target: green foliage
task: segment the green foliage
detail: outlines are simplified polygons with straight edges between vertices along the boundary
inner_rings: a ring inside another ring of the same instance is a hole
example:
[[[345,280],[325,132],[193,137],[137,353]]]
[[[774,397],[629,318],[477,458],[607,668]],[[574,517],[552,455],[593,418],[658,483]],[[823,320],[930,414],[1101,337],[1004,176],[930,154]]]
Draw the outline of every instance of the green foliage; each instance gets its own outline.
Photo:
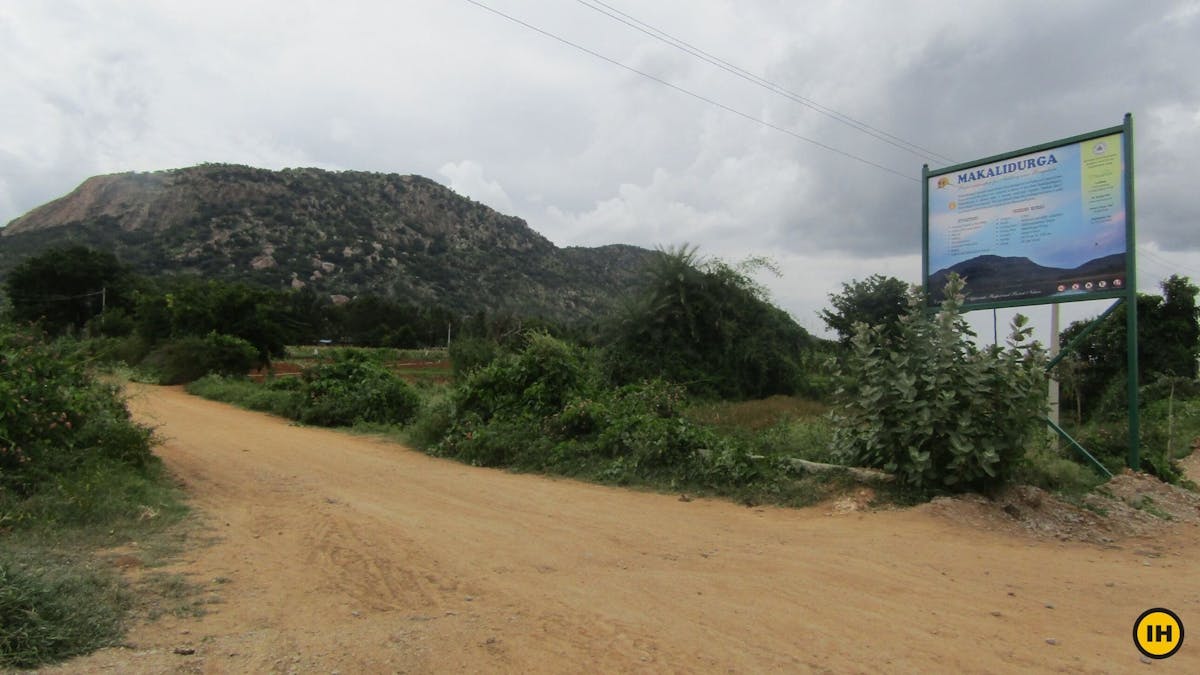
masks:
[[[693,394],[730,398],[759,398],[770,395],[795,393],[804,383],[804,354],[815,341],[783,311],[768,302],[766,291],[749,276],[759,268],[774,271],[765,260],[752,259],[735,268],[717,260],[702,260],[692,248],[661,251],[649,267],[641,295],[634,299],[606,328],[606,367],[610,377],[619,385],[660,378],[683,384]]]
[[[383,424],[404,424],[413,418],[420,406],[420,398],[414,389],[379,363],[358,350],[338,350],[333,352],[330,360],[304,372],[302,393],[304,402],[300,412],[300,420],[306,423],[327,426],[350,426],[360,422]]]
[[[11,314],[17,322],[39,323],[43,329],[52,334],[81,329],[106,306],[115,308],[127,306],[131,298],[133,279],[131,272],[111,254],[76,245],[50,249],[38,255],[26,258],[9,273],[5,281],[5,289],[12,305]]]
[[[1047,439],[1039,443],[1034,439],[1021,463],[1016,469],[1014,479],[1023,484],[1027,484],[1060,494],[1070,496],[1083,495],[1104,482],[1105,478],[1094,468],[1084,464],[1077,458],[1071,455],[1074,451],[1065,447],[1057,448]]]
[[[45,663],[86,653],[101,647],[116,644],[122,633],[123,610],[128,606],[128,598],[113,575],[100,572],[93,566],[73,561],[46,564],[45,558],[29,559],[6,552],[0,554],[0,668],[33,668]]]
[[[128,600],[115,577],[96,571],[101,568],[85,554],[80,559],[60,553],[78,546],[80,540],[111,546],[128,541],[131,533],[146,534],[152,522],[165,524],[184,511],[151,450],[150,430],[133,423],[116,388],[96,381],[85,367],[86,350],[75,340],[42,341],[41,336],[0,323],[0,668],[29,668],[115,643],[120,637]],[[51,543],[32,546],[33,540]]]
[[[207,375],[188,384],[186,389],[189,393],[209,399],[237,405],[250,409],[299,420],[305,398],[302,392],[303,382],[299,377],[283,378],[269,381],[264,384],[256,384],[242,377],[227,377],[219,375]]]
[[[95,462],[115,462],[138,468],[152,464],[149,430],[132,423],[116,388],[97,382],[85,369],[77,353],[67,349],[64,343],[45,344],[35,335],[0,324],[0,505],[6,501],[6,493],[21,498],[28,497],[60,475],[74,471]]]
[[[416,416],[406,431],[407,441],[417,447],[422,448],[428,448],[434,446],[446,437],[453,424],[453,408],[447,396],[440,394],[436,394],[426,398]]]
[[[420,396],[415,389],[394,374],[368,352],[357,349],[330,349],[321,354],[321,362],[306,370],[301,377],[291,377],[269,380],[264,384],[256,384],[241,378],[210,376],[191,383],[187,389],[190,393],[298,420],[305,423],[323,426],[394,425],[405,424],[414,418],[421,406]]]
[[[822,310],[819,314],[830,329],[838,333],[842,346],[849,346],[856,332],[855,326],[860,323],[870,326],[879,326],[884,337],[890,338],[898,333],[900,317],[907,311],[909,285],[897,278],[875,274],[862,281],[856,280],[842,284],[842,292],[829,295],[833,310]]]
[[[614,388],[607,385],[599,372],[598,354],[543,334],[530,334],[523,350],[501,357],[475,371],[453,389],[445,403],[432,405],[424,415],[420,436],[427,441],[437,437],[433,452],[479,465],[512,467],[524,470],[547,471],[617,483],[649,483],[726,491],[763,481],[764,463],[752,457],[749,445],[721,435],[682,416],[684,389],[658,379]]]
[[[244,376],[259,363],[259,354],[253,345],[241,338],[215,333],[202,336],[186,336],[161,343],[142,360],[141,369],[151,374],[152,378],[160,384],[169,385],[190,382],[211,373],[234,377]]]
[[[1179,483],[1183,477],[1177,462],[1191,453],[1194,445],[1200,438],[1200,397],[1195,394],[1195,381],[1161,378],[1142,388],[1139,433],[1139,452],[1141,469],[1171,483]],[[1114,474],[1126,467],[1128,449],[1128,421],[1123,417],[1106,418],[1098,416],[1074,430],[1073,436]],[[1172,380],[1176,380],[1177,386],[1174,392],[1163,390]]]
[[[483,337],[467,337],[452,342],[449,349],[449,355],[453,368],[454,379],[460,379],[472,372],[490,363],[501,354],[501,347],[496,341]]]
[[[916,488],[964,490],[977,489],[1001,483],[1011,476],[1034,433],[1044,433],[1045,399],[1044,352],[1037,343],[1025,344],[1030,331],[1023,316],[1016,317],[1007,348],[977,349],[961,312],[963,283],[955,274],[947,285],[941,310],[934,316],[924,313],[919,295],[911,293],[909,312],[900,320],[896,335],[889,341],[881,327],[860,326],[845,364],[843,400],[836,413],[835,443],[840,454],[851,463],[885,469]]]
[[[535,333],[528,336],[528,344],[521,352],[505,356],[472,373],[462,385],[456,389],[452,397],[453,405],[460,414],[477,415],[485,422],[498,413],[513,413],[546,416],[561,410],[566,401],[587,385],[595,385],[595,381],[587,382],[589,374],[582,352],[579,348],[545,334]]]
[[[1163,296],[1139,294],[1137,301],[1139,381],[1145,385],[1160,375],[1194,380],[1197,376],[1197,360],[1200,356],[1200,312],[1195,301],[1200,290],[1185,277],[1174,275],[1162,283]],[[1056,369],[1063,381],[1064,410],[1077,410],[1078,423],[1097,415],[1105,417],[1124,417],[1126,408],[1126,315],[1123,309],[1112,313],[1071,352]],[[1066,345],[1087,328],[1090,321],[1073,322],[1061,335],[1061,344]]]
[[[254,346],[257,362],[268,363],[271,357],[282,355],[289,340],[295,333],[290,327],[288,295],[282,293],[238,283],[188,278],[175,278],[160,291],[139,293],[136,308],[138,334],[151,343],[206,336],[216,333],[237,337]]]

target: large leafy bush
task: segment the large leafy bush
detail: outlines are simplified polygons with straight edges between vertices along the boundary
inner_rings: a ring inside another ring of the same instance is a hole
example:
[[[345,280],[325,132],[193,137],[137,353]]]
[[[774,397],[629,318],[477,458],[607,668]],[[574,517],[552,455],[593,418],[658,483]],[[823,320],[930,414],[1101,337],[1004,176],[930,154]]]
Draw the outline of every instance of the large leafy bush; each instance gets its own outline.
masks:
[[[241,338],[213,332],[205,336],[187,336],[163,342],[147,355],[140,365],[141,369],[151,374],[154,380],[160,384],[171,385],[191,382],[209,374],[213,374],[237,377],[244,376],[259,363],[258,352],[252,344]]]
[[[1021,460],[1032,434],[1043,431],[1046,406],[1045,353],[1038,343],[1027,342],[1031,329],[1018,314],[1006,347],[976,348],[972,333],[961,314],[963,281],[954,275],[946,287],[945,300],[936,315],[927,313],[919,296],[911,294],[909,312],[902,317],[890,341],[879,327],[859,326],[843,371],[842,403],[836,414],[835,444],[840,454],[851,463],[884,469],[900,476],[907,484],[924,489],[976,489],[1003,482]]]
[[[401,424],[409,421],[420,407],[420,398],[413,388],[382,365],[361,352],[350,350],[337,350],[330,360],[306,371],[303,376],[304,401],[299,418],[305,423],[326,426],[350,426],[360,422],[387,424]]]
[[[817,342],[786,313],[771,303],[767,291],[751,277],[762,269],[774,271],[769,261],[754,258],[734,267],[716,259],[704,260],[691,248],[662,251],[647,268],[642,291],[605,327],[606,368],[611,379],[618,384],[630,384],[660,377],[684,385],[691,393],[711,397],[744,399],[794,393],[806,387],[806,359]]]
[[[152,461],[149,430],[133,423],[116,388],[94,380],[75,352],[58,343],[46,344],[35,335],[0,324],[0,509],[8,499],[27,497],[61,476],[98,462],[114,462],[142,469]]]
[[[759,468],[746,447],[686,419],[681,413],[684,388],[655,379],[613,388],[605,382],[597,354],[544,334],[530,333],[521,351],[500,357],[474,372],[453,389],[447,401],[428,410],[429,424],[419,423],[424,438],[434,429],[440,436],[434,452],[476,464],[589,476],[615,482],[640,482],[648,480],[679,484],[724,486],[744,484],[759,476]]]

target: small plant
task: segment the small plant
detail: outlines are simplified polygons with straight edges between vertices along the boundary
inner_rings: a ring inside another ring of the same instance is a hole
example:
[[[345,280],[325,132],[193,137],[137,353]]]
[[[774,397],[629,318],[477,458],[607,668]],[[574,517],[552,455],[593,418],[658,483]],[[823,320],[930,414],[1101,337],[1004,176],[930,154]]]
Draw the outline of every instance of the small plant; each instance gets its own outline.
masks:
[[[980,352],[961,313],[963,281],[953,274],[945,289],[945,300],[936,315],[926,313],[921,296],[911,293],[909,311],[900,320],[895,334],[888,341],[879,327],[859,326],[843,371],[842,404],[835,414],[837,451],[849,462],[895,472],[904,482],[921,489],[975,490],[1004,482],[1017,467],[1033,434],[1043,433],[1045,408],[1045,354],[1039,344],[1026,342],[1031,331],[1020,314],[1014,320],[1007,348],[993,347]]]

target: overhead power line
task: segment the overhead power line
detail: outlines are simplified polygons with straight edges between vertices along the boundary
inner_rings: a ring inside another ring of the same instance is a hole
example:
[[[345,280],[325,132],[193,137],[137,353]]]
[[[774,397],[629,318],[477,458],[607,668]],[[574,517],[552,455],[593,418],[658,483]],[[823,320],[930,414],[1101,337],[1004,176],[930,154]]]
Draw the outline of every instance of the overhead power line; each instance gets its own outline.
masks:
[[[528,23],[476,0],[464,0],[467,2],[526,28],[652,81],[751,121],[856,161],[882,170],[913,182],[920,183],[920,179],[865,158],[842,150],[742,111],[646,72],[625,64],[553,33]]]
[[[109,289],[101,287],[100,291],[92,291],[88,293],[80,293],[76,295],[8,295],[8,301],[15,305],[39,305],[45,303],[71,303],[75,300],[81,300],[85,298],[94,298],[99,297],[103,299]]]
[[[52,302],[65,302],[86,298],[106,295],[106,288],[102,290],[67,296],[61,295],[31,296],[9,296],[9,301],[30,304]]]
[[[1195,277],[1200,278],[1200,273],[1193,269],[1181,265],[1145,248],[1144,246],[1138,245],[1137,252],[1142,255],[1157,263],[1166,271],[1174,273],[1185,273]]]
[[[600,0],[575,0],[580,4],[716,67],[813,110],[838,122],[924,159],[950,164],[958,163],[952,159],[875,127],[803,96],[703,50],[656,27],[640,20]]]

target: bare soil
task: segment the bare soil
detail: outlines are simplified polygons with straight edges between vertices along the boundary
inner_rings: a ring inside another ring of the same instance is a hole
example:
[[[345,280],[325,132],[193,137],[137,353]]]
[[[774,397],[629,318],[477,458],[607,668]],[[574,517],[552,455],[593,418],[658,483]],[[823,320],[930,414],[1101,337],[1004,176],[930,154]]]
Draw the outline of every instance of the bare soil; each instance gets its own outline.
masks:
[[[167,570],[187,576],[207,611],[201,617],[168,615],[133,627],[125,644],[48,670],[52,672],[341,672],[825,672],[848,673],[1021,672],[1200,672],[1200,542],[1200,527],[1186,509],[1189,496],[1173,489],[1152,498],[1153,510],[1178,510],[1169,520],[1133,506],[1135,526],[1118,525],[1127,514],[1067,504],[1028,489],[995,499],[963,498],[907,509],[872,510],[870,489],[863,488],[815,508],[792,510],[634,491],[464,466],[371,438],[291,425],[287,421],[191,397],[179,388],[133,387],[131,408],[166,440],[158,451],[189,493],[205,524],[194,536],[210,542],[190,548]],[[1131,626],[1143,609],[1172,608],[1191,631],[1181,651],[1165,662],[1144,660],[1132,645]],[[1131,475],[1110,483],[1109,506],[1137,499],[1152,479]]]

